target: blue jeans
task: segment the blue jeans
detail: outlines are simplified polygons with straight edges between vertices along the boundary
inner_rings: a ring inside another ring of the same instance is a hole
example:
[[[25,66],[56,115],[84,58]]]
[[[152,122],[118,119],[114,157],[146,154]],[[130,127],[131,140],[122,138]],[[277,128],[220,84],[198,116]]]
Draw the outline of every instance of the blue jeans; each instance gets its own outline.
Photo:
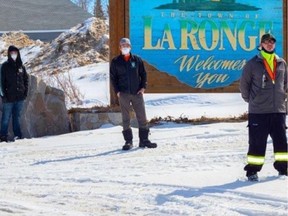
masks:
[[[14,136],[20,138],[22,138],[22,134],[20,126],[20,122],[21,112],[23,108],[24,100],[21,100],[21,101],[5,103],[3,103],[2,117],[1,124],[1,136],[3,136],[7,137],[8,133],[9,122],[12,114],[12,121]]]

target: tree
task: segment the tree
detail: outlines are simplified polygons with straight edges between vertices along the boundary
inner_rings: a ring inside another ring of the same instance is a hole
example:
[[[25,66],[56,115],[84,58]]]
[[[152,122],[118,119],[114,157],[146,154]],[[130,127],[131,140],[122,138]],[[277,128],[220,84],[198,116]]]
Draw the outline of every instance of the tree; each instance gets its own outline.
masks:
[[[71,1],[80,7],[84,10],[88,12],[89,12],[89,7],[93,0],[71,0]]]
[[[94,9],[94,16],[96,17],[104,20],[105,18],[105,17],[102,5],[101,0],[95,0]]]
[[[109,19],[109,2],[107,2],[106,7],[107,16]]]

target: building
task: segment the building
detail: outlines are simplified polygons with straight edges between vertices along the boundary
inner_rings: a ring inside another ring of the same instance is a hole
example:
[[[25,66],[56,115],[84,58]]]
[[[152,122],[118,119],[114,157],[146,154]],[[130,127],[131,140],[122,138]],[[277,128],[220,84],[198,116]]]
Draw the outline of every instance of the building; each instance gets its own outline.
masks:
[[[58,35],[76,25],[93,16],[93,15],[86,12],[79,7],[74,4],[69,0],[7,0],[0,0],[0,35],[7,32],[16,31],[21,31],[26,34],[32,39],[39,39],[43,41],[50,41],[57,37]]]

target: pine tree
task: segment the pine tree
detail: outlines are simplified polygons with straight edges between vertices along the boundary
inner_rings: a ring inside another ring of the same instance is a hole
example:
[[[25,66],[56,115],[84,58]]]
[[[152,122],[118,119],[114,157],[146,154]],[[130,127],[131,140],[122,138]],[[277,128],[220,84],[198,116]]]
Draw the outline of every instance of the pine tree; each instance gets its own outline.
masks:
[[[106,9],[108,19],[109,17],[109,3],[108,1],[106,5],[107,6]]]
[[[105,18],[105,17],[102,6],[101,0],[95,0],[94,9],[94,16],[96,17],[104,20]]]
[[[88,12],[89,5],[91,2],[91,0],[71,0],[72,2],[80,7],[84,10]]]

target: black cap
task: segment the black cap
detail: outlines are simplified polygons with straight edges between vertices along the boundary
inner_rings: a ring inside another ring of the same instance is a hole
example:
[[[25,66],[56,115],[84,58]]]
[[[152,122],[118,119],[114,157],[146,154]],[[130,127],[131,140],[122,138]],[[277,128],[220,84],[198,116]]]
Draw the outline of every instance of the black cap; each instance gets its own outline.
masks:
[[[265,33],[267,34],[262,35],[261,39],[261,43],[262,43],[267,40],[274,40],[272,41],[276,42],[276,40],[274,36],[270,33]]]

